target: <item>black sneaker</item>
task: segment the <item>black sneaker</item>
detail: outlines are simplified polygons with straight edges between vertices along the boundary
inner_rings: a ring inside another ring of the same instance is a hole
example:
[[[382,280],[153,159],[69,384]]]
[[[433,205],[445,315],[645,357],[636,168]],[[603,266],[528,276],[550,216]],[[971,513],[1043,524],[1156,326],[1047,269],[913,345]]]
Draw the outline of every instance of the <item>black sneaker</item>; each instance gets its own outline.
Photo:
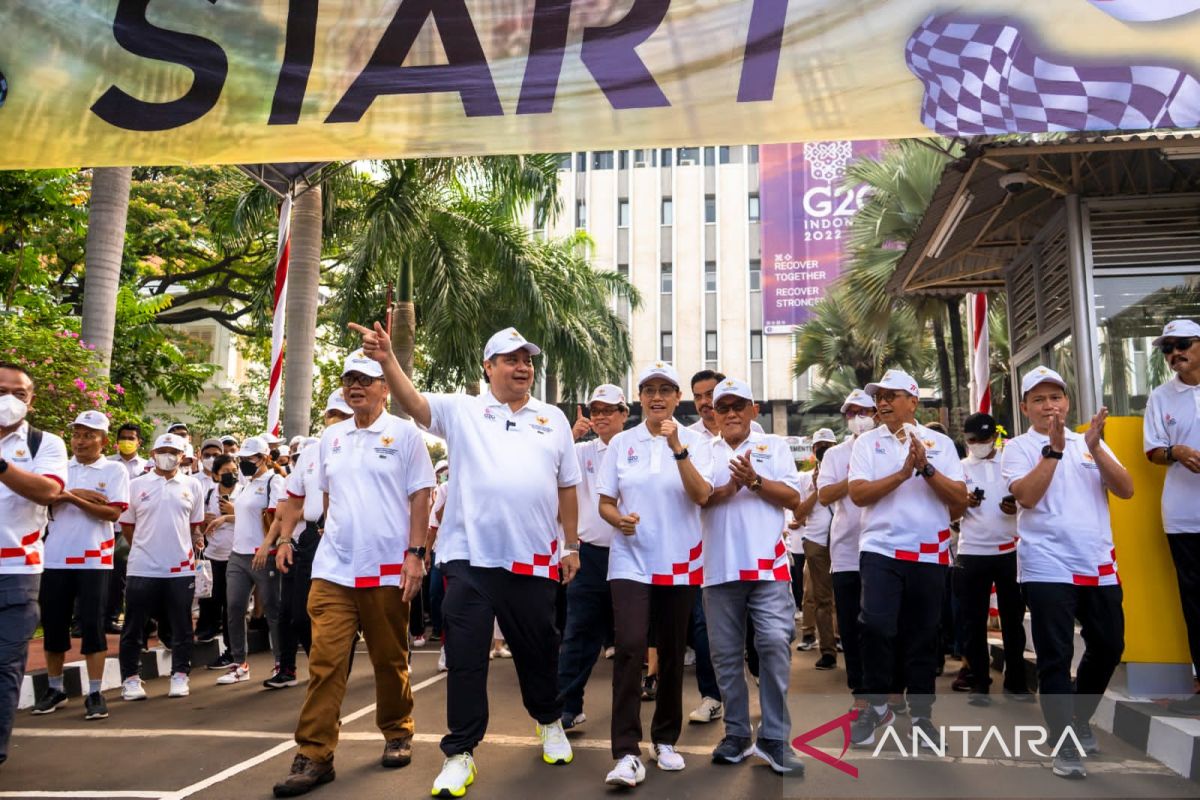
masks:
[[[207,630],[195,633],[195,641],[199,643],[205,643],[216,640],[220,635],[218,631],[212,631]]]
[[[86,696],[85,701],[85,720],[96,720],[108,718],[109,714],[105,699],[100,692],[94,692]]]
[[[227,671],[230,666],[234,663],[228,650],[220,655],[206,666],[206,669],[211,670]]]
[[[281,689],[296,686],[298,682],[294,670],[289,670],[277,669],[272,676],[263,682],[264,687],[270,689]]]
[[[988,692],[975,692],[969,693],[967,701],[969,705],[976,707],[987,707],[991,705],[991,699]]]
[[[1003,695],[1006,699],[1017,702],[1028,703],[1035,703],[1037,698],[1035,694],[1026,689],[1018,690],[1006,688],[1003,691]]]
[[[648,675],[643,678],[641,690],[641,701],[652,701],[656,699],[657,691],[657,675]]]
[[[945,741],[941,732],[928,717],[913,717],[911,724],[913,729],[921,731],[925,736],[915,736],[917,747],[935,752],[945,752]]]
[[[797,646],[797,651],[809,651],[815,648],[817,643],[815,637],[811,636],[804,636],[801,642]]]
[[[1064,745],[1053,760],[1052,770],[1054,775],[1068,779],[1084,779],[1087,774],[1082,758],[1072,745]]]
[[[890,710],[897,716],[907,716],[909,713],[909,707],[907,701],[901,698],[899,701],[890,703],[889,706]]]
[[[776,774],[787,776],[802,776],[805,771],[805,765],[796,755],[786,741],[760,738],[756,742],[753,748],[753,754],[764,760]]]
[[[876,712],[873,706],[869,706],[860,712],[851,727],[851,741],[854,746],[865,746],[874,744],[875,738],[875,732],[878,727],[892,725],[895,720],[895,715],[889,707],[882,715]]]
[[[52,713],[61,706],[67,704],[68,700],[68,696],[64,691],[51,688],[48,688],[46,692],[35,704],[32,709],[31,713],[35,715],[43,715]]]
[[[750,738],[726,735],[712,752],[712,762],[718,764],[735,764],[742,761],[755,751]]]
[[[1089,756],[1099,754],[1100,750],[1098,742],[1089,722],[1076,720],[1072,725],[1079,743],[1082,747],[1084,754]]]
[[[836,668],[837,664],[837,659],[835,654],[823,654],[814,665],[815,669],[820,670],[831,670]]]

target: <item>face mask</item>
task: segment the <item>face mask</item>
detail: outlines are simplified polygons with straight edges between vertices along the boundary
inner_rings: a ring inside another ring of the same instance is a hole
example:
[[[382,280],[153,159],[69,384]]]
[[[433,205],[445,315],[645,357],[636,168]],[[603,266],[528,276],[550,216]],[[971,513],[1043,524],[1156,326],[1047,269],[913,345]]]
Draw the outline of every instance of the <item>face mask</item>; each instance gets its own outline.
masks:
[[[849,420],[847,424],[851,433],[855,435],[860,435],[873,429],[876,423],[873,417],[865,416],[858,416]]]
[[[201,462],[204,470],[211,473],[214,461],[214,457],[204,457]]]
[[[22,401],[14,395],[9,394],[0,397],[0,428],[7,428],[15,426],[25,418],[29,407]]]
[[[122,440],[117,443],[118,450],[122,455],[129,456],[136,454],[138,448],[138,444],[136,440]]]
[[[155,465],[158,469],[167,472],[175,470],[179,464],[180,456],[175,454],[165,453],[156,453],[153,457]]]
[[[233,488],[237,486],[238,481],[237,476],[231,473],[225,473],[220,476],[220,483],[223,488]]]
[[[818,462],[822,462],[828,449],[827,447],[814,451],[815,458]]]
[[[987,458],[993,449],[994,445],[990,443],[967,443],[967,450],[972,457],[982,460]]]
[[[242,474],[247,477],[253,477],[257,472],[259,468],[259,465],[251,461],[239,461],[239,469]]]

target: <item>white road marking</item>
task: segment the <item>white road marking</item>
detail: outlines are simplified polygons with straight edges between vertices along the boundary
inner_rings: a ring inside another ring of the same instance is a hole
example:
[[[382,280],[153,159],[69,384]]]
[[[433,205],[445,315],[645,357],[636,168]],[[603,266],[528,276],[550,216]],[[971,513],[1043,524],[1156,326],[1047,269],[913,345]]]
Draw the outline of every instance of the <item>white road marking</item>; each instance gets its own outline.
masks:
[[[73,790],[59,791],[28,790],[24,791],[0,791],[0,798],[147,798],[158,800],[170,792],[164,791],[142,790]]]

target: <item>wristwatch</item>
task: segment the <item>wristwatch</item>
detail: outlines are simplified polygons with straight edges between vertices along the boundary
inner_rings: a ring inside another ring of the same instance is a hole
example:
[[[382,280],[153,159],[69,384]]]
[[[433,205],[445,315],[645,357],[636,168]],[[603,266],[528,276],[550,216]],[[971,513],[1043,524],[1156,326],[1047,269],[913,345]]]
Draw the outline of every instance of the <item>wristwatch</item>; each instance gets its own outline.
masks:
[[[689,449],[685,446],[680,452],[672,454],[676,461],[681,461],[686,460],[689,456]]]
[[[580,548],[578,543],[574,545],[564,545],[563,550],[564,555],[571,555],[569,554],[579,555]]]
[[[427,549],[424,545],[417,547],[408,547],[406,553],[414,555],[423,560],[426,557]]]
[[[1176,462],[1173,452],[1173,445],[1169,445],[1166,449],[1165,453],[1166,461],[1168,464]],[[4,468],[0,468],[0,472],[2,472]]]
[[[277,548],[279,546],[287,545],[291,546],[293,543],[290,538],[280,538],[276,543]]]
[[[936,470],[931,463],[926,463],[922,469],[918,471],[918,474],[925,478],[931,478],[935,474]]]
[[[1056,451],[1048,444],[1043,447],[1041,453],[1042,457],[1057,460],[1062,460],[1064,454],[1060,451]]]
[[[0,475],[7,471],[9,465],[6,459],[0,458]]]
[[[755,479],[747,487],[747,489],[753,492],[757,492],[761,490],[763,485],[763,481],[762,476],[756,475]]]

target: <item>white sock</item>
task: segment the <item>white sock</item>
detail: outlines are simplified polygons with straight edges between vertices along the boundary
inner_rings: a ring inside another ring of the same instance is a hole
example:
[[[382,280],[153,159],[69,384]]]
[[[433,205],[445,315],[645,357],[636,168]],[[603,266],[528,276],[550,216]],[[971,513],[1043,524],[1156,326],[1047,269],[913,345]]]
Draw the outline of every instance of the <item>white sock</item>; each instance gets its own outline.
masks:
[[[873,709],[877,715],[881,717],[886,716],[889,707],[886,703],[882,705],[873,705]]]
[[[64,691],[64,676],[60,674],[57,676],[48,676],[48,684],[50,689],[58,691]]]

